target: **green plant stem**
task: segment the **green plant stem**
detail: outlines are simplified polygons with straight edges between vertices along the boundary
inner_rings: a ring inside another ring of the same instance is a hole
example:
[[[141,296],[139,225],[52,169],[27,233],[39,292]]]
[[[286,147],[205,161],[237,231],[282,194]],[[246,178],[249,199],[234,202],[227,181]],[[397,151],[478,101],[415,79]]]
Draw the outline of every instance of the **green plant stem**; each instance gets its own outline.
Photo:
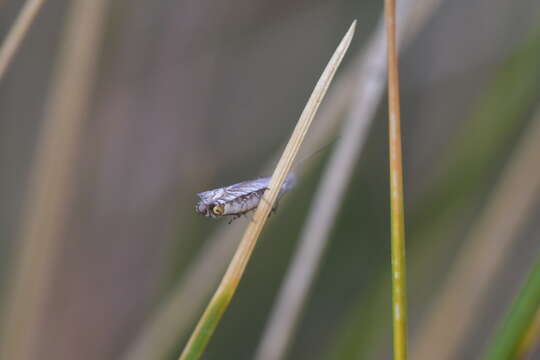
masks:
[[[495,336],[491,346],[488,351],[485,360],[506,360],[516,358],[519,348],[519,346],[522,342],[535,318],[535,314],[540,306],[540,257],[533,268],[525,285],[516,299],[512,307],[503,324]]]
[[[399,79],[396,37],[396,17],[395,0],[385,0],[385,12],[387,33],[388,59],[388,87],[389,121],[389,146],[391,227],[391,248],[392,282],[393,326],[393,355],[395,360],[407,360],[407,313],[405,235],[403,197],[403,175],[401,141],[399,87]]]

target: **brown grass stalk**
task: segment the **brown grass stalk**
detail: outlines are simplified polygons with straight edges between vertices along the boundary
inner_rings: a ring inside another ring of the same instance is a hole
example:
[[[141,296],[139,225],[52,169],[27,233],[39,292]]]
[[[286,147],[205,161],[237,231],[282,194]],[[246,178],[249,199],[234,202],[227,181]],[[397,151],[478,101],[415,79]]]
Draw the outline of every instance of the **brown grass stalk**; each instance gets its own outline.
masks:
[[[227,260],[231,258],[242,234],[242,222],[234,222],[221,226],[217,232],[208,239],[172,291],[164,300],[127,349],[122,358],[126,360],[132,360],[159,359],[165,356],[177,341],[179,335],[186,332],[191,323],[195,320],[196,313],[203,308],[203,302],[211,293],[212,287],[217,284],[227,265]],[[333,85],[319,111],[319,120],[311,125],[310,136],[306,138],[300,152],[299,158],[306,158],[302,154],[312,154],[323,146],[333,132],[335,126],[339,119],[339,114],[343,112],[351,99],[354,76],[360,59],[356,59],[348,67],[337,75]],[[279,154],[275,154],[261,172],[268,173],[279,158]],[[303,166],[294,171],[299,177],[307,168]],[[368,82],[377,75],[369,73]],[[287,201],[286,197],[281,202]]]
[[[278,196],[279,191],[290,169],[320,104],[348,48],[354,33],[355,21],[351,26],[336,50],[319,80],[302,113],[270,181],[269,188],[265,193],[257,209],[223,278],[208,306],[195,329],[179,359],[184,360],[198,359],[204,350],[223,313],[227,307],[236,290],[255,245]]]

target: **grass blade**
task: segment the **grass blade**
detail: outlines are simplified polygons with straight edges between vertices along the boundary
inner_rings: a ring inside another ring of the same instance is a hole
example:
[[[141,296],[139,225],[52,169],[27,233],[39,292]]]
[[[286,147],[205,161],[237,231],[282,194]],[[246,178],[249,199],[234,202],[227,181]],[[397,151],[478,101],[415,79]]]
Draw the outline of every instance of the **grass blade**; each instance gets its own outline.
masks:
[[[525,337],[529,328],[535,320],[535,315],[540,305],[540,259],[538,259],[528,278],[527,282],[516,299],[506,319],[494,339],[491,347],[485,357],[486,360],[497,360],[516,359],[520,344]]]
[[[336,50],[329,63],[320,78],[297,124],[271,179],[269,187],[258,207],[222,280],[193,333],[179,359],[186,360],[198,359],[203,352],[208,342],[235,292],[259,236],[278,195],[280,189],[291,167],[309,127],[337,69],[346,52],[354,34],[355,21],[351,26]]]
[[[370,126],[384,90],[386,72],[384,35],[382,31],[377,30],[367,49],[356,78],[357,86],[351,111],[341,131],[341,135],[320,183],[309,215],[300,237],[299,244],[278,296],[255,357],[258,360],[273,360],[285,358],[286,353],[310,289],[315,277],[333,225],[367,136]]]
[[[209,238],[171,291],[157,308],[124,353],[121,359],[132,360],[163,359],[177,343],[177,339],[184,334],[195,320],[195,315],[204,307],[200,304],[211,295],[213,284],[217,284],[226,267],[228,259],[232,257],[241,235],[240,222],[234,222],[230,224],[223,224],[218,231]],[[336,76],[332,86],[318,112],[318,121],[312,124],[310,131],[310,136],[305,139],[298,157],[305,158],[319,150],[325,145],[334,134],[334,129],[340,121],[341,115],[349,105],[352,100],[357,71],[363,61],[364,53],[356,56]],[[370,84],[377,81],[377,74],[368,69],[365,74],[366,78],[361,86],[362,92],[370,93]],[[259,173],[267,173],[271,172],[280,155],[276,153],[271,156]],[[302,166],[295,170],[296,175],[300,177],[307,171],[308,166]],[[285,197],[282,202],[289,201]]]
[[[34,19],[45,1],[43,0],[27,0],[20,12],[20,13],[2,45],[0,49],[0,80],[2,79],[16,52],[20,46]]]
[[[400,116],[399,81],[396,33],[396,11],[395,0],[385,0],[385,11],[387,34],[388,54],[388,81],[389,135],[390,197],[391,219],[391,244],[393,323],[393,352],[395,360],[407,360],[407,312],[405,239],[403,195],[403,181]]]

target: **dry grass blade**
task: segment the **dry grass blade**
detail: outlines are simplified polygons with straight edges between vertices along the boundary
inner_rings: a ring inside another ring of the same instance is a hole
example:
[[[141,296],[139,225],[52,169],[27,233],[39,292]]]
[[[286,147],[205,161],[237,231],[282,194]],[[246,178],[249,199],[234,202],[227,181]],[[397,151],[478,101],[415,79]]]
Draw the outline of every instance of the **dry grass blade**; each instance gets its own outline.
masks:
[[[142,360],[164,357],[175,344],[180,334],[187,331],[194,319],[195,313],[202,307],[201,303],[208,297],[212,290],[211,286],[217,283],[227,265],[227,260],[231,258],[238,243],[241,232],[241,222],[234,222],[230,224],[224,223],[217,232],[208,239],[172,291],[154,313],[128,348],[122,358],[126,360]],[[363,58],[357,55],[348,65],[346,69],[342,69],[333,82],[332,88],[328,93],[318,113],[318,121],[312,124],[310,131],[310,136],[306,138],[300,151],[299,158],[305,158],[320,149],[323,145],[328,143],[328,138],[334,134],[333,130],[340,119],[340,115],[346,108],[350,102],[354,87],[355,75]],[[274,154],[268,164],[264,165],[260,173],[269,173],[279,158],[279,154]],[[376,73],[369,71],[366,75],[366,86],[363,86],[364,91],[369,92],[369,85],[379,77]],[[302,166],[294,171],[299,176],[306,171],[307,166]],[[282,202],[288,199],[284,198]]]
[[[202,307],[202,303],[209,295],[227,266],[227,260],[231,258],[238,243],[241,232],[241,222],[235,222],[222,225],[218,231],[208,239],[173,290],[151,316],[127,350],[122,358],[128,360],[162,359],[175,344],[180,334],[186,332],[193,321],[196,314]],[[306,158],[302,154],[313,154],[326,143],[341,114],[350,102],[356,70],[361,59],[357,57],[348,67],[337,75],[331,90],[328,94],[318,113],[319,120],[310,127],[310,136],[306,138],[301,150],[300,158]],[[268,163],[273,165],[265,165],[260,173],[269,173],[279,158],[279,154],[275,154]],[[368,71],[366,81],[367,85],[377,80],[377,74]],[[300,176],[308,168],[304,166],[297,169],[295,173]],[[364,86],[365,92],[370,86]]]
[[[36,349],[40,332],[45,328],[42,322],[46,310],[45,306],[49,296],[53,270],[73,191],[74,179],[74,168],[76,164],[81,128],[88,109],[90,93],[95,74],[99,46],[103,32],[103,23],[107,1],[103,0],[93,1],[79,0],[74,3],[66,23],[64,44],[56,69],[56,74],[47,105],[43,128],[33,171],[23,225],[12,293],[7,304],[0,355],[2,359],[30,360],[38,358]]]
[[[382,32],[377,33],[381,36],[376,36],[368,51],[364,60],[362,69],[357,76],[358,80],[363,80],[362,86],[366,85],[365,81],[373,80],[366,86],[371,91],[361,92],[363,96],[357,97],[353,106],[356,110],[342,130],[340,139],[330,161],[329,165],[323,177],[305,226],[300,237],[300,244],[279,293],[278,299],[272,311],[269,322],[264,332],[256,354],[255,359],[262,360],[272,360],[284,358],[295,328],[300,316],[302,308],[314,277],[334,220],[359,154],[365,140],[371,120],[379,102],[384,87],[385,69],[385,51]],[[373,77],[365,75],[368,70]]]
[[[492,197],[478,221],[473,227],[464,242],[464,246],[459,252],[448,278],[415,337],[412,348],[413,359],[454,359],[470,327],[475,321],[475,315],[480,312],[485,295],[490,285],[496,283],[494,277],[508,254],[513,241],[531,212],[540,194],[540,172],[538,166],[538,154],[540,150],[540,108],[538,108],[530,130],[525,132],[526,136],[516,150],[494,191]],[[459,293],[459,297],[454,296]]]
[[[20,13],[2,45],[0,49],[0,80],[2,79],[16,52],[33,22],[37,14],[45,1],[43,0],[27,0],[20,12]]]
[[[403,193],[403,173],[402,160],[400,106],[398,62],[396,32],[396,11],[395,0],[385,0],[385,11],[388,51],[388,97],[389,119],[388,125],[389,137],[390,195],[391,221],[392,293],[393,327],[393,356],[395,360],[407,360],[407,307],[406,276],[405,239]]]
[[[280,189],[291,167],[311,123],[337,69],[346,52],[354,34],[355,21],[351,26],[336,50],[329,63],[320,78],[298,122],[270,181],[269,189],[265,193],[248,227],[225,275],[180,357],[181,360],[196,359],[200,357],[237,287],[258,238],[269,214],[277,198]]]

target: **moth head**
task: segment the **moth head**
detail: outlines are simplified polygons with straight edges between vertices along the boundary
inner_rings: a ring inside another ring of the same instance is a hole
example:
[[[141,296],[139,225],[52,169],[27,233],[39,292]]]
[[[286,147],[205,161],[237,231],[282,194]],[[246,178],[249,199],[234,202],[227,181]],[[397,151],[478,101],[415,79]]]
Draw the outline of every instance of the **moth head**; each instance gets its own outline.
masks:
[[[223,204],[215,203],[208,203],[202,199],[196,204],[195,209],[195,211],[200,214],[207,217],[211,217],[215,218],[216,217],[223,216],[225,211],[225,208]]]

